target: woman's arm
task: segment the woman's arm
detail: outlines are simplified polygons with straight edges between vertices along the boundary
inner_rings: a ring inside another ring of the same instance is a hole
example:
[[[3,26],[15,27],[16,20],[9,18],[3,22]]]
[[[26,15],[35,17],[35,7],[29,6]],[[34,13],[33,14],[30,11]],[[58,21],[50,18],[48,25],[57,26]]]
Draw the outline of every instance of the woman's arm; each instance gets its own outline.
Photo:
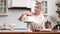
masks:
[[[18,20],[22,21],[22,17],[25,15],[23,13],[18,19]]]
[[[27,13],[25,13],[21,15],[18,19],[18,20],[22,21],[22,19],[24,15],[27,16],[31,16],[31,14]]]

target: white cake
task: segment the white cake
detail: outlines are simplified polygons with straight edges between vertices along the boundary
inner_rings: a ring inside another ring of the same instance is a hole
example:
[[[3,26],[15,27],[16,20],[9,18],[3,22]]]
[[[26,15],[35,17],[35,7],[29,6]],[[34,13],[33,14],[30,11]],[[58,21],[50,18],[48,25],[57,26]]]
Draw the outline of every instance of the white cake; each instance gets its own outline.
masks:
[[[32,16],[26,16],[24,21],[29,22],[33,22],[34,21]]]

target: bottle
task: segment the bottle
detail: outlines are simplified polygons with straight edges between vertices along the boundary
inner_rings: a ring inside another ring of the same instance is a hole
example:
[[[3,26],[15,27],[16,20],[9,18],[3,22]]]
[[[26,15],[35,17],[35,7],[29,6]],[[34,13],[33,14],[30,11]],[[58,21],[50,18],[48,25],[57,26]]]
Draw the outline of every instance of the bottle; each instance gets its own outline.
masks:
[[[50,29],[51,27],[51,22],[48,21],[48,19],[45,23],[45,27],[46,29]]]

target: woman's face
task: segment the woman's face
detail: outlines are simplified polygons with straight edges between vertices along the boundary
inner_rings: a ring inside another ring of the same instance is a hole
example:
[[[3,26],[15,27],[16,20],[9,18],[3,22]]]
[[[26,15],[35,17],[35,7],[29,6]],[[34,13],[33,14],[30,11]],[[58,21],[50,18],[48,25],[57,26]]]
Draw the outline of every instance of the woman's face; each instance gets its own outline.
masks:
[[[35,4],[35,5],[34,9],[35,13],[40,13],[41,8],[41,4]]]

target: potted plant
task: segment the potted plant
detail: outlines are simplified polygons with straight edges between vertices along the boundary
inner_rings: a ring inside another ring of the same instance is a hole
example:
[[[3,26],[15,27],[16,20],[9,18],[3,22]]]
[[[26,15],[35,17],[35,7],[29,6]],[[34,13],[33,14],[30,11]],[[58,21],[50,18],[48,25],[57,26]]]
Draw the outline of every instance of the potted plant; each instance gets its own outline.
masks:
[[[56,11],[58,15],[58,18],[57,25],[54,26],[53,29],[60,30],[60,1],[57,3],[56,4],[58,7],[57,11]]]
[[[59,19],[57,22],[57,25],[54,26],[53,29],[58,30],[60,30],[60,15],[58,15]]]
[[[59,20],[57,21],[57,25],[54,26],[54,29],[59,30],[60,30],[60,13],[58,16]]]

